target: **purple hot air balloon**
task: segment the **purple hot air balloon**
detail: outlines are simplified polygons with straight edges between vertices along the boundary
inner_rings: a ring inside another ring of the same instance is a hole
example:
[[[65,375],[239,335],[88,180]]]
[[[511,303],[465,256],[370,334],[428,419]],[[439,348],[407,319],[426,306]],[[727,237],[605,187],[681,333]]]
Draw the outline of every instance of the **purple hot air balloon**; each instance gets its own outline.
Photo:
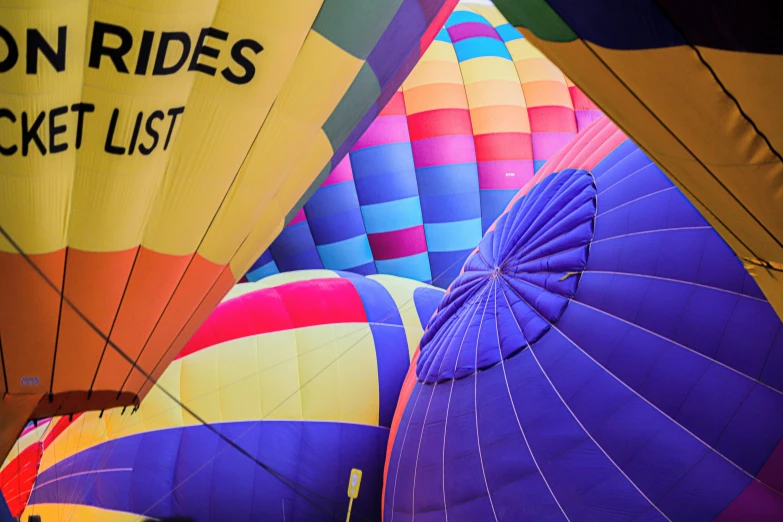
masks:
[[[384,508],[385,522],[488,521],[685,521],[758,522],[783,519],[783,326],[756,284],[725,242],[647,156],[607,119],[597,120],[543,168],[529,188],[523,190],[487,234],[447,293],[423,338],[415,373],[410,373],[395,419],[387,462]]]

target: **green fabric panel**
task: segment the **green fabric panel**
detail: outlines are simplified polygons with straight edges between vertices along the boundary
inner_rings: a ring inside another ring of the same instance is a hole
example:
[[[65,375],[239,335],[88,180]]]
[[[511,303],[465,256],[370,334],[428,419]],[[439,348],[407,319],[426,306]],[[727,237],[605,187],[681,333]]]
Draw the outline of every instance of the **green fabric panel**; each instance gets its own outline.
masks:
[[[544,40],[556,42],[568,42],[576,40],[578,36],[552,8],[545,0],[494,0],[495,5],[498,9],[513,26],[528,28],[538,37]]]
[[[361,59],[365,60],[373,49],[397,12],[403,0],[325,0],[313,25],[314,30],[347,52]]]
[[[381,92],[378,80],[369,64],[365,62],[344,96],[322,127],[330,142],[333,150],[337,151],[380,96]]]

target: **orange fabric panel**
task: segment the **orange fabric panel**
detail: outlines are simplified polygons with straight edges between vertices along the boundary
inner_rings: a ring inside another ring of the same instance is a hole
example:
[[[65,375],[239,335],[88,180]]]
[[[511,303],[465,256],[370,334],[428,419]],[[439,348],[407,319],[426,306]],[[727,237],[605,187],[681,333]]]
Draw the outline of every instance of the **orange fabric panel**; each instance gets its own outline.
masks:
[[[103,334],[108,335],[116,316],[137,252],[138,248],[117,252],[87,252],[69,248],[66,255],[64,294]],[[76,390],[89,390],[106,344],[104,338],[94,331],[67,303],[63,303],[61,314],[59,335],[55,352],[55,368],[53,386],[54,393]]]
[[[5,459],[27,423],[38,401],[39,395],[36,394],[32,395],[4,395],[0,400],[0,464]]]
[[[126,354],[135,360],[141,352],[156,324],[184,273],[190,260],[190,256],[176,256],[158,253],[141,247],[110,339]],[[118,390],[130,371],[131,365],[119,355],[113,347],[107,346],[93,390]]]
[[[181,351],[196,331],[235,284],[235,278],[229,266],[226,266],[207,295],[164,356],[151,373],[153,381],[146,380],[138,393],[138,397],[145,397],[157,380],[174,359]],[[128,391],[135,391],[129,387]]]
[[[175,294],[164,310],[147,343],[142,349],[136,365],[149,374],[155,369],[164,354],[181,332],[191,317],[199,307],[213,285],[227,265],[214,264],[196,253],[185,272]],[[140,389],[146,380],[145,376],[136,369],[132,369],[123,389],[132,391]],[[123,379],[129,373],[125,372]],[[168,364],[165,361],[159,364]]]
[[[525,107],[517,106],[497,105],[470,109],[470,113],[474,134],[478,135],[505,132],[530,133],[530,128],[528,120],[528,113]]]
[[[6,378],[0,380],[1,387],[11,393],[48,393],[52,370],[52,362],[57,332],[60,307],[60,297],[30,265],[20,254],[0,252],[0,338],[3,350],[3,361]],[[31,255],[30,258],[59,289],[62,284],[65,249],[50,253]],[[39,378],[38,385],[21,386],[24,377]]]

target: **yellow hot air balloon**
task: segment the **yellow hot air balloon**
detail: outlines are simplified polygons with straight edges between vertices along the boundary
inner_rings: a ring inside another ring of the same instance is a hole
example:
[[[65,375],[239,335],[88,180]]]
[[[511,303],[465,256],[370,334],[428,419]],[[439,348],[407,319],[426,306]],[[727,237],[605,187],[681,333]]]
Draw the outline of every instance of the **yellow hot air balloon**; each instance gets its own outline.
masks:
[[[5,455],[27,419],[138,403],[210,311],[281,229],[286,215],[319,176],[325,177],[395,91],[440,27],[457,0],[293,0],[288,2],[247,0],[156,1],[152,0],[4,0],[0,5],[0,251],[0,391],[0,454]]]

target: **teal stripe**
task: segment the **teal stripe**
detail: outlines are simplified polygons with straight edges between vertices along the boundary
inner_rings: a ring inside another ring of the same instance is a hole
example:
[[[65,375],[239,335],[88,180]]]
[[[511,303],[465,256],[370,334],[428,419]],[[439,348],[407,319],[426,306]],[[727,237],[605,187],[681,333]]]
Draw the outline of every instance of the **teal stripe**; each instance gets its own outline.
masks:
[[[482,239],[481,218],[476,218],[468,220],[440,223],[430,223],[424,225],[425,233],[429,252],[445,252],[467,250],[471,250],[476,247]]]
[[[422,225],[423,221],[419,198],[417,196],[403,199],[370,205],[362,206],[361,209],[367,233],[370,234],[400,230]]]

